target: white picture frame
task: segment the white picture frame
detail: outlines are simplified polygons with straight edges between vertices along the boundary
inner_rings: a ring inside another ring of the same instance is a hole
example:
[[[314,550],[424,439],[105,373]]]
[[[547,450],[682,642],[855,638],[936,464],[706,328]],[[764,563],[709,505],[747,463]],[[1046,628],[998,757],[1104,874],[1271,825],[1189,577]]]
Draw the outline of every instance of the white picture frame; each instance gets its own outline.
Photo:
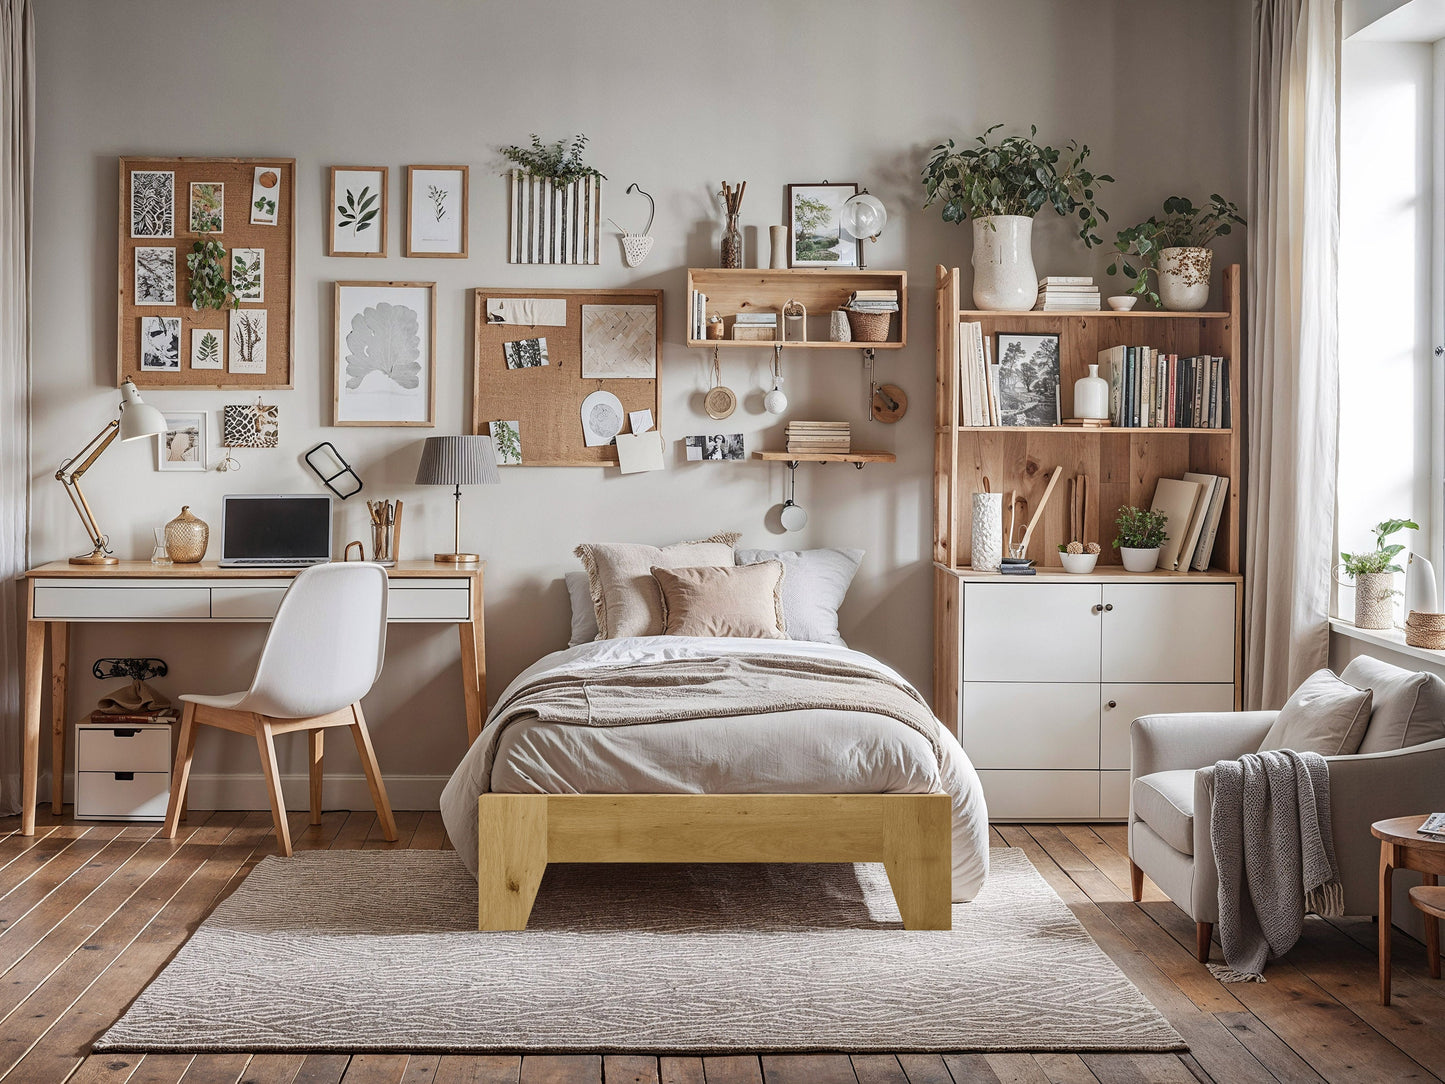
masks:
[[[166,431],[157,436],[157,471],[176,471],[204,472],[207,468],[207,412],[187,412],[165,411]]]
[[[407,203],[404,257],[465,258],[468,253],[469,214],[469,168],[465,165],[408,165],[407,170]]]
[[[334,284],[334,315],[333,426],[434,427],[435,421],[436,284],[432,282],[342,281]]]

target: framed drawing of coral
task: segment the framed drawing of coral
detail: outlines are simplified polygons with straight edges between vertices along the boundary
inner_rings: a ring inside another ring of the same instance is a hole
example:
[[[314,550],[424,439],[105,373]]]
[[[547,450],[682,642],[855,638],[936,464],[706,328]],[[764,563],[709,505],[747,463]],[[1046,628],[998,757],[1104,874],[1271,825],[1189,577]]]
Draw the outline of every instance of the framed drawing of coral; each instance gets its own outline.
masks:
[[[431,427],[435,425],[435,282],[344,281],[335,283],[334,393],[333,425]]]
[[[327,255],[334,257],[354,257],[385,258],[387,254],[388,224],[388,168],[381,166],[331,166],[330,171],[328,214]]]

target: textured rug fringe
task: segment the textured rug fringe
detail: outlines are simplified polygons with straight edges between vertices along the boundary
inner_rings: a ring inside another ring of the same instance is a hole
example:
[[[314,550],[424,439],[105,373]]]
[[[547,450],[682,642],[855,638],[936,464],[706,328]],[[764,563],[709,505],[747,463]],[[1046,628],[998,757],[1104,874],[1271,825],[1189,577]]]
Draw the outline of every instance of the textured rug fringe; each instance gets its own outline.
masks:
[[[1221,983],[1257,982],[1264,983],[1268,981],[1261,973],[1255,973],[1238,971],[1225,964],[1207,964],[1210,971]]]

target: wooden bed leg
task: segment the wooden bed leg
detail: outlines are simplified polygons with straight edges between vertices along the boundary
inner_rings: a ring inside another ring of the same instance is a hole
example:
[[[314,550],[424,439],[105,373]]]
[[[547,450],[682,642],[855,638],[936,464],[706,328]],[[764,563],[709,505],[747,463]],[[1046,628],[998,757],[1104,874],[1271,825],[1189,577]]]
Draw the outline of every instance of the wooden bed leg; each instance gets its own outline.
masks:
[[[927,795],[905,800],[898,796],[889,796],[883,822],[884,866],[906,930],[951,930],[951,818],[950,799],[945,795]]]
[[[489,793],[478,796],[478,861],[479,931],[520,930],[525,929],[548,859],[547,795],[505,794]]]

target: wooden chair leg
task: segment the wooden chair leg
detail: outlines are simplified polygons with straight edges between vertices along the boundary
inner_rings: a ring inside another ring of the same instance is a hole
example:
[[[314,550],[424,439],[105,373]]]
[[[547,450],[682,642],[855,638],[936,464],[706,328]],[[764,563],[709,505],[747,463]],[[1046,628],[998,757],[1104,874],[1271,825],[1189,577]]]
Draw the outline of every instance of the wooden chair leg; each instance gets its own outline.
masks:
[[[1144,873],[1143,869],[1130,860],[1131,894],[1133,902],[1140,902],[1142,897]]]
[[[321,824],[324,747],[324,728],[308,731],[310,800],[310,824],[314,826]]]
[[[269,722],[256,715],[256,737],[270,798],[277,839],[278,853],[285,858],[293,854],[287,819],[287,814],[281,788],[281,780],[276,758],[273,731]]]
[[[355,722],[350,726],[366,776],[385,840],[396,841],[398,836],[392,812],[359,702],[351,706]]]
[[[180,820],[185,807],[189,776],[193,757],[197,726],[195,719],[196,705],[189,702],[183,703],[176,758],[172,773],[173,777],[165,824],[165,834],[167,838],[175,838]]]
[[[1210,957],[1213,923],[1197,922],[1196,927],[1196,953],[1199,963],[1207,963]]]

